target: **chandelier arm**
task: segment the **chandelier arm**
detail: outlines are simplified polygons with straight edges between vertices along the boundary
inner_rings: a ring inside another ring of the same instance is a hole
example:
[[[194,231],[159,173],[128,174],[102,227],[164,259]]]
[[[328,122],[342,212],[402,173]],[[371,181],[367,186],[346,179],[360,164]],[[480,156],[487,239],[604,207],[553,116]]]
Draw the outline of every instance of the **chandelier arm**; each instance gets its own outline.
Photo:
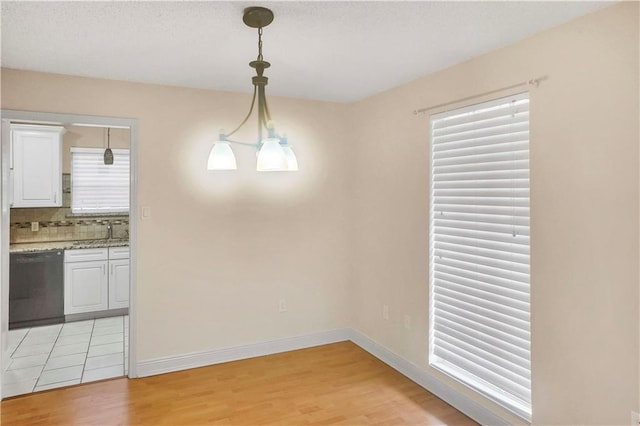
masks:
[[[256,148],[260,145],[259,144],[253,143],[242,142],[234,140],[229,139],[225,139],[225,142],[229,142],[228,143],[240,145],[253,147]]]
[[[258,144],[260,144],[261,143],[263,139],[262,135],[263,119],[264,109],[263,111],[262,87],[258,87],[258,140]]]
[[[270,127],[271,121],[270,115],[268,109],[266,98],[266,94],[264,85],[261,85],[259,88],[258,98],[259,96],[259,126],[261,131],[263,126],[268,132],[268,137],[272,138],[275,137],[275,133],[273,127]],[[260,140],[262,140],[262,137],[260,133]]]
[[[267,121],[271,121],[272,120],[270,114],[266,97],[266,93],[265,91],[264,98],[264,106],[265,114]]]
[[[231,132],[225,135],[225,137],[231,136],[232,135],[238,131],[247,121],[250,117],[252,113],[254,106],[257,92],[257,88],[258,87],[254,86],[254,90],[252,100],[248,114],[246,116],[242,122]]]
[[[262,133],[263,127],[268,133],[269,137],[273,137],[272,133],[267,124],[267,121],[265,113],[266,111],[266,104],[265,87],[263,83],[258,86],[258,101],[259,115],[258,119],[259,135],[259,142],[263,141],[262,137]]]
[[[265,93],[264,86],[259,87],[260,116],[259,118],[261,123],[266,129],[266,124],[267,122],[265,114],[266,114],[266,101],[264,95]]]

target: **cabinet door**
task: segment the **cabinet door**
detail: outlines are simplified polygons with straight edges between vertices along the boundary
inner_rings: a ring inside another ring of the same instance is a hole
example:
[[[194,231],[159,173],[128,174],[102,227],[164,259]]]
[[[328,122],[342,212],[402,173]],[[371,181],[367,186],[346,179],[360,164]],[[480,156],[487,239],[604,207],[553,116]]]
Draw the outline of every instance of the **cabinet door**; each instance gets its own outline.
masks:
[[[129,306],[129,259],[109,260],[109,267],[110,271],[109,276],[109,309],[128,308]]]
[[[58,207],[62,205],[62,174],[61,167],[62,133],[65,129],[48,126],[11,125],[12,180],[12,207]]]
[[[65,263],[65,274],[64,278],[65,286],[65,315],[71,314],[105,310],[108,308],[108,290],[107,261],[90,261],[88,262]]]

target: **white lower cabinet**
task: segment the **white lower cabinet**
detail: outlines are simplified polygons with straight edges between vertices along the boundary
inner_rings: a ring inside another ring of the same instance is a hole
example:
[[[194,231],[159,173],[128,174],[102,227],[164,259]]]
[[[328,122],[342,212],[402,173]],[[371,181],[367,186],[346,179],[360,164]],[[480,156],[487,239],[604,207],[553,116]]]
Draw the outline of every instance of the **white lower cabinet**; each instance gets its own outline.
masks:
[[[64,268],[65,294],[65,314],[73,314],[104,310],[108,309],[108,289],[106,269],[107,269],[107,260],[100,261],[87,261],[72,263],[66,263]]]
[[[129,308],[129,247],[117,247],[119,248],[78,249],[65,251],[64,285],[65,289],[65,304],[64,311],[65,315],[90,312],[110,309]]]
[[[109,260],[109,303],[108,302],[109,309],[125,308],[129,308],[129,259],[120,259],[116,260]]]

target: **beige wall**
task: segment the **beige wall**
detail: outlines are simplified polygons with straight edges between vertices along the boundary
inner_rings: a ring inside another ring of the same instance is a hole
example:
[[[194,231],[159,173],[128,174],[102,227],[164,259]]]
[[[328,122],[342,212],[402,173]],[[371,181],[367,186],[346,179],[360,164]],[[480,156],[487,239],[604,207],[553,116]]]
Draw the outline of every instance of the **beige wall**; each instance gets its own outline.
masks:
[[[638,302],[638,158],[639,130],[638,3],[622,3],[581,19],[355,104],[352,119],[358,125],[356,166],[356,235],[354,260],[356,327],[383,345],[426,369],[428,321],[428,224],[429,164],[428,115],[413,116],[412,109],[447,102],[548,74],[549,79],[531,91],[531,275],[533,423],[540,424],[629,424],[630,411],[638,408],[639,393]],[[437,378],[472,395],[447,377],[429,369]],[[407,332],[402,325],[405,313],[412,317],[413,330]],[[391,320],[382,320],[382,304],[390,305]]]
[[[138,347],[141,360],[266,340],[351,325],[417,365],[426,367],[428,316],[428,116],[413,116],[414,109],[475,94],[546,74],[550,78],[531,94],[532,330],[534,424],[628,423],[630,410],[638,408],[639,349],[639,263],[638,36],[637,3],[620,4],[500,50],[352,105],[278,98],[270,99],[272,112],[289,136],[301,165],[299,173],[270,174],[254,172],[255,156],[251,149],[236,148],[240,170],[231,173],[206,171],[206,155],[219,128],[231,129],[244,114],[250,95],[129,83],[9,70],[2,71],[2,108],[131,117],[139,119],[139,205],[151,207],[151,219],[138,221]],[[506,412],[432,370],[439,379],[515,422]],[[289,312],[279,315],[277,305],[280,297],[288,298]],[[412,317],[412,329],[406,332],[401,321],[405,313]],[[390,321],[382,321],[382,304],[390,305]]]
[[[232,172],[210,172],[206,170],[208,150],[221,127],[233,128],[244,115],[251,99],[249,95],[82,78],[4,69],[2,73],[2,108],[138,118],[139,122],[138,203],[151,208],[151,218],[138,221],[138,347],[140,360],[268,340],[342,327],[345,323],[349,251],[348,224],[346,210],[351,154],[342,142],[347,123],[342,121],[346,105],[288,99],[270,99],[270,109],[289,138],[299,160],[301,171],[297,173],[259,173],[255,171],[255,150],[245,147],[236,149],[240,171]],[[288,302],[288,313],[278,313],[278,299],[285,297]]]

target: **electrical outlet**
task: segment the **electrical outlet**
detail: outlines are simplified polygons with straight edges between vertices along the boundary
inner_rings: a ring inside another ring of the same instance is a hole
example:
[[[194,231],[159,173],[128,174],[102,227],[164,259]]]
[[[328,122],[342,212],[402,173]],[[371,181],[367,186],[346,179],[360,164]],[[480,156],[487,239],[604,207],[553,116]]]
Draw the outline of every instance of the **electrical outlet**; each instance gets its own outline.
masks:
[[[405,314],[404,317],[404,325],[405,329],[410,330],[411,328],[411,318],[410,316]]]
[[[636,426],[640,425],[640,413],[631,411],[631,425]]]
[[[37,222],[31,222],[31,231],[35,231],[34,232],[39,230],[39,222],[35,221]]]
[[[388,305],[383,305],[382,312],[382,316],[384,320],[389,320],[389,309]]]
[[[279,300],[278,309],[279,312],[282,313],[287,311],[287,304],[286,299],[283,298]]]

